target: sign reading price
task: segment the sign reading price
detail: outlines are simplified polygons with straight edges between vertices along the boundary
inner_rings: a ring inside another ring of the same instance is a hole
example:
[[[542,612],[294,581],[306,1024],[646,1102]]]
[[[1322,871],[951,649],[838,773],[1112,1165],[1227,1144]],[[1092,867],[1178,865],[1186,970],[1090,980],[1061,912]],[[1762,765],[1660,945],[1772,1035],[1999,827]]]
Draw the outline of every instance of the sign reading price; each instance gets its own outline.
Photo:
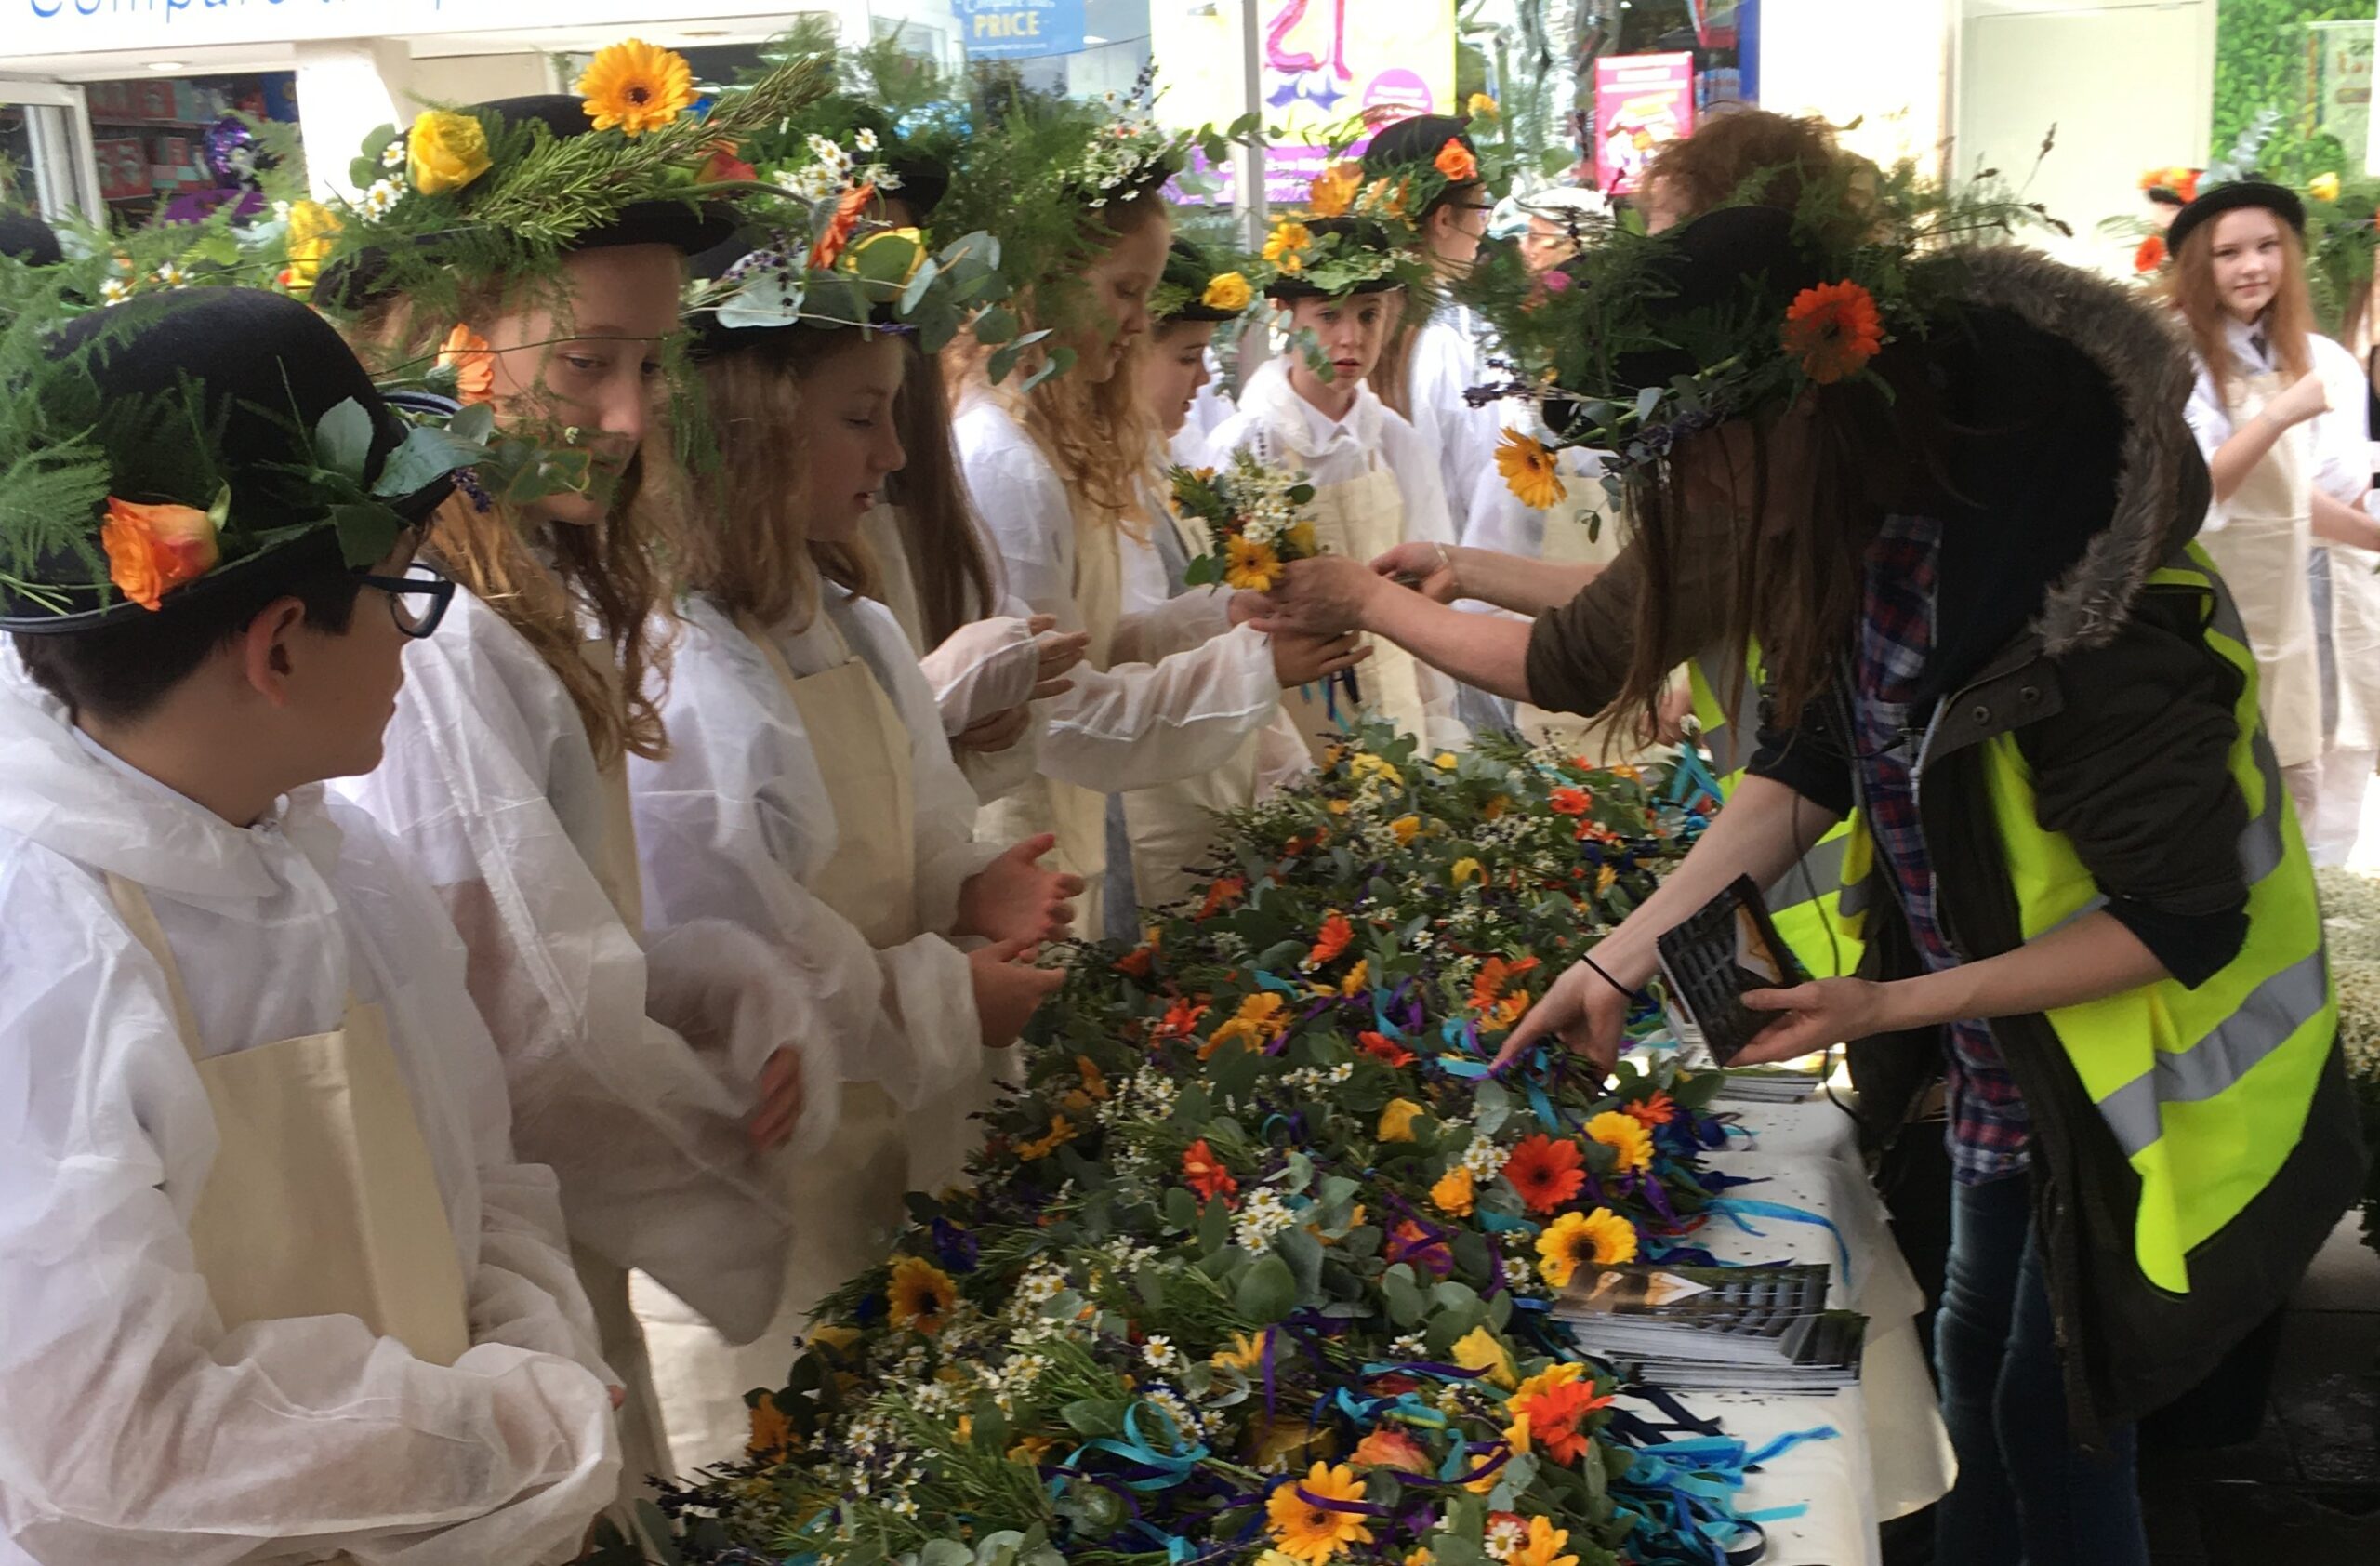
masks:
[[[955,0],[954,8],[959,21],[961,41],[968,54],[980,58],[1022,58],[1078,52],[1086,46],[1085,0]]]

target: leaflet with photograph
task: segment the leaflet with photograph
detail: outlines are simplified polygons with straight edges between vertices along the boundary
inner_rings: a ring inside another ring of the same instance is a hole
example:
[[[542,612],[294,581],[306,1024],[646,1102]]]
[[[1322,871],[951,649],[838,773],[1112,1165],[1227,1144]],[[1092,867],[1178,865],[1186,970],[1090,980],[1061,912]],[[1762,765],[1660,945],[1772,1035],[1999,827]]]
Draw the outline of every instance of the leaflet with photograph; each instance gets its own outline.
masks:
[[[1673,1022],[1681,1035],[1699,1040],[1723,1067],[1776,1018],[1773,1014],[1753,1012],[1739,999],[1746,990],[1792,987],[1807,981],[1807,974],[1774,927],[1759,890],[1748,877],[1739,877],[1702,908],[1658,938],[1658,961]]]

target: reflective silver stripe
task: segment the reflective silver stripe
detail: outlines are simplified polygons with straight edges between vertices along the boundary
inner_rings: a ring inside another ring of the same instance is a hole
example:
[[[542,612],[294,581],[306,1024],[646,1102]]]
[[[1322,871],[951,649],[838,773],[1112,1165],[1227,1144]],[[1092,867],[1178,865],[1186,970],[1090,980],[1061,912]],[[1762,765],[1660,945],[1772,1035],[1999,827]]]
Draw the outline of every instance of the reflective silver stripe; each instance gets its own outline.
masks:
[[[2249,822],[2240,840],[2239,850],[2243,877],[2252,887],[2278,869],[2283,857],[2282,811],[2286,796],[2269,738],[2260,723],[2252,739],[2252,754],[2263,785],[2263,811]],[[2219,575],[2202,571],[2194,562],[2169,568],[2187,570],[2205,580],[2214,599],[2210,629],[2239,644],[2244,652],[2251,648],[2238,607]]]
[[[1864,880],[1843,887],[1838,903],[1838,912],[1846,919],[1864,915],[1871,906],[1872,898],[1869,882]]]
[[[1712,648],[1695,660],[1717,710],[1716,723],[1705,727],[1701,739],[1711,753],[1714,772],[1732,788],[1732,776],[1748,765],[1753,747],[1738,739],[1737,730],[1752,731],[1752,726],[1730,717],[1731,713],[1756,720],[1758,693],[1746,666]]]
[[[2103,894],[2093,896],[2069,914],[2032,938],[2037,939],[2043,938],[2108,907],[2109,899]]]
[[[1843,864],[1850,835],[1845,833],[1815,844],[1795,866],[1790,868],[1768,890],[1774,911],[1818,900],[1842,889]]]
[[[2153,1068],[2099,1100],[2098,1108],[2128,1157],[2135,1155],[2162,1136],[2162,1104],[2204,1101],[2229,1088],[2321,1011],[2328,999],[2329,986],[2324,950],[2318,949],[2262,982],[2236,1011],[2186,1052],[2160,1053]]]

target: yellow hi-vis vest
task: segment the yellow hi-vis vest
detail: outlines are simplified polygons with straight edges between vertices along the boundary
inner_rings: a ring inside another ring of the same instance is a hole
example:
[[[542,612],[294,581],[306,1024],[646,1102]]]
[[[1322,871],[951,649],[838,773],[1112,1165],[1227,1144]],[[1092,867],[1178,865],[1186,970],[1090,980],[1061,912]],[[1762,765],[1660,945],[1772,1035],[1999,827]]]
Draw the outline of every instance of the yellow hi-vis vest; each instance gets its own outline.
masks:
[[[2252,816],[2238,846],[2249,890],[2246,944],[2228,966],[2194,989],[2168,978],[2102,1000],[2044,1014],[2082,1082],[2142,1183],[2135,1239],[2138,1265],[2151,1283],[2175,1293],[2188,1291],[2187,1254],[2240,1214],[2273,1177],[2296,1145],[2335,1032],[2336,1010],[2311,867],[2259,712],[2255,662],[2236,608],[2200,546],[2189,545],[2185,562],[2152,573],[2146,591],[2187,591],[2203,595],[2204,640],[2243,674],[2230,766]],[[1984,742],[1985,776],[2027,941],[2100,908],[2106,901],[2068,839],[2039,827],[2030,768],[2012,733]]]
[[[1868,835],[1852,831],[1856,815],[1836,824],[1765,893],[1778,931],[1813,977],[1848,976],[1856,972],[1863,950],[1857,897],[1872,859]],[[1754,648],[1747,666],[1739,668],[1720,649],[1712,647],[1688,665],[1693,708],[1724,796],[1732,796],[1754,750],[1752,725],[1758,710],[1758,650]]]

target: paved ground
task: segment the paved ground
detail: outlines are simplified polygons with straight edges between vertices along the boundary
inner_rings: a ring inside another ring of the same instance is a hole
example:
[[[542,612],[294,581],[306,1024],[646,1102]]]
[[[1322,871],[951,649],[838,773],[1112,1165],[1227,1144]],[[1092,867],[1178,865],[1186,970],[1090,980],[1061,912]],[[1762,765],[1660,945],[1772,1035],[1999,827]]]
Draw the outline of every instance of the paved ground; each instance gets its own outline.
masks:
[[[2252,1441],[2181,1450],[2191,1431],[2171,1427],[2160,1432],[2162,1449],[2143,1454],[2142,1490],[2154,1566],[2380,1566],[2380,1257],[2360,1243],[2351,1213],[2303,1281],[2281,1325],[2267,1415]],[[1930,1519],[1920,1518],[1886,1531],[1887,1566],[1924,1566],[1930,1559]]]

